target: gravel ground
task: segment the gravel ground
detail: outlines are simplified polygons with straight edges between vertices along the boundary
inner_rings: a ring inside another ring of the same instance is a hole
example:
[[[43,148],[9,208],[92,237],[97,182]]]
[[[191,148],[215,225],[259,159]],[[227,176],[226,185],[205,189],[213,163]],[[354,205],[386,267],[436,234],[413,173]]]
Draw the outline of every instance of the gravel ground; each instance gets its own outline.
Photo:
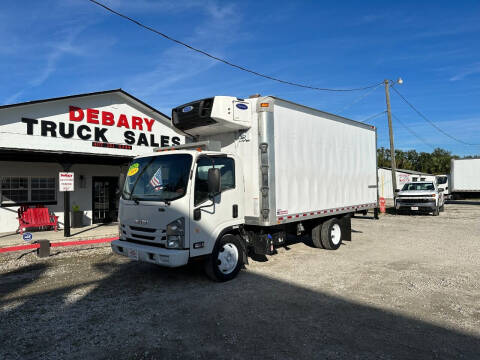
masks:
[[[220,284],[210,282],[196,263],[179,269],[166,269],[143,263],[136,263],[112,254],[109,247],[72,248],[59,252],[47,259],[39,259],[31,253],[3,255],[0,259],[0,359],[210,359],[214,358],[311,359],[480,359],[480,203],[460,202],[446,205],[446,211],[438,216],[401,216],[385,215],[378,221],[361,217],[352,219],[353,239],[336,251],[318,250],[298,240],[264,262],[250,260],[250,264],[234,281]]]

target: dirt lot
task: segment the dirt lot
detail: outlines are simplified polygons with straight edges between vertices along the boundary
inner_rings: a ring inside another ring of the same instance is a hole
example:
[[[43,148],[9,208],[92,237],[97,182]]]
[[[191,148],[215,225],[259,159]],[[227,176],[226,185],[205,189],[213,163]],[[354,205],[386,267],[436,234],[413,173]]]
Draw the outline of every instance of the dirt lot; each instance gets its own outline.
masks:
[[[378,221],[361,217],[353,219],[353,241],[332,252],[312,248],[302,242],[295,243],[264,262],[252,261],[236,280],[221,284],[209,282],[197,265],[171,270],[147,264],[136,263],[112,254],[107,246],[61,252],[47,259],[38,259],[33,254],[2,256],[0,266],[0,359],[76,358],[127,359],[210,359],[214,358],[311,359],[480,359],[480,203],[463,202],[446,205],[446,211],[438,216],[384,216]]]

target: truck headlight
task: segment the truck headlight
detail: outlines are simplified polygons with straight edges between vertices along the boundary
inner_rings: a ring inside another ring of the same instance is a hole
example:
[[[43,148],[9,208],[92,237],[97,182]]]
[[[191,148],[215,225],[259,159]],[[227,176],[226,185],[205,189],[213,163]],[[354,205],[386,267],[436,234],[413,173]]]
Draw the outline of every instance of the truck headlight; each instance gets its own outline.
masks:
[[[186,218],[182,217],[175,220],[167,225],[166,235],[167,237],[166,248],[180,249],[184,249],[185,237],[185,219]]]

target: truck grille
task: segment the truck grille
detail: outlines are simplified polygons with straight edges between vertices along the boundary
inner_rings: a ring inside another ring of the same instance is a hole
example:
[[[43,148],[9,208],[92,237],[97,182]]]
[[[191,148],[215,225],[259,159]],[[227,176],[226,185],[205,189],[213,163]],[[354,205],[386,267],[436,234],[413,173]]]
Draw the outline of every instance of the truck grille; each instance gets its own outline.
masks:
[[[150,228],[141,227],[135,226],[130,226],[130,228],[132,231],[136,231],[147,232],[152,233],[156,231],[156,229]]]
[[[150,240],[152,241],[155,240],[155,236],[150,236],[142,235],[134,233],[132,233],[131,236],[137,238],[141,239]]]
[[[416,199],[410,198],[408,199],[404,198],[400,198],[396,201],[403,203],[411,204],[412,203],[423,203],[434,202],[435,200],[434,198],[430,199]]]

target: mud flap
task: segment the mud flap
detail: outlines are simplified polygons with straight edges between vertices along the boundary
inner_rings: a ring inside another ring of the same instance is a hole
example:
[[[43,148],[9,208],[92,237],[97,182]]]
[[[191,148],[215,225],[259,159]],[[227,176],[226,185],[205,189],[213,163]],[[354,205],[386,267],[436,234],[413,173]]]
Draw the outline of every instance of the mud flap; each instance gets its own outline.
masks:
[[[351,214],[347,214],[345,215],[339,219],[340,221],[342,237],[343,242],[344,241],[351,241]]]
[[[241,237],[239,237],[243,240],[241,241],[242,247],[242,256],[244,266],[249,264],[248,257],[248,253],[246,244],[243,238]]]

